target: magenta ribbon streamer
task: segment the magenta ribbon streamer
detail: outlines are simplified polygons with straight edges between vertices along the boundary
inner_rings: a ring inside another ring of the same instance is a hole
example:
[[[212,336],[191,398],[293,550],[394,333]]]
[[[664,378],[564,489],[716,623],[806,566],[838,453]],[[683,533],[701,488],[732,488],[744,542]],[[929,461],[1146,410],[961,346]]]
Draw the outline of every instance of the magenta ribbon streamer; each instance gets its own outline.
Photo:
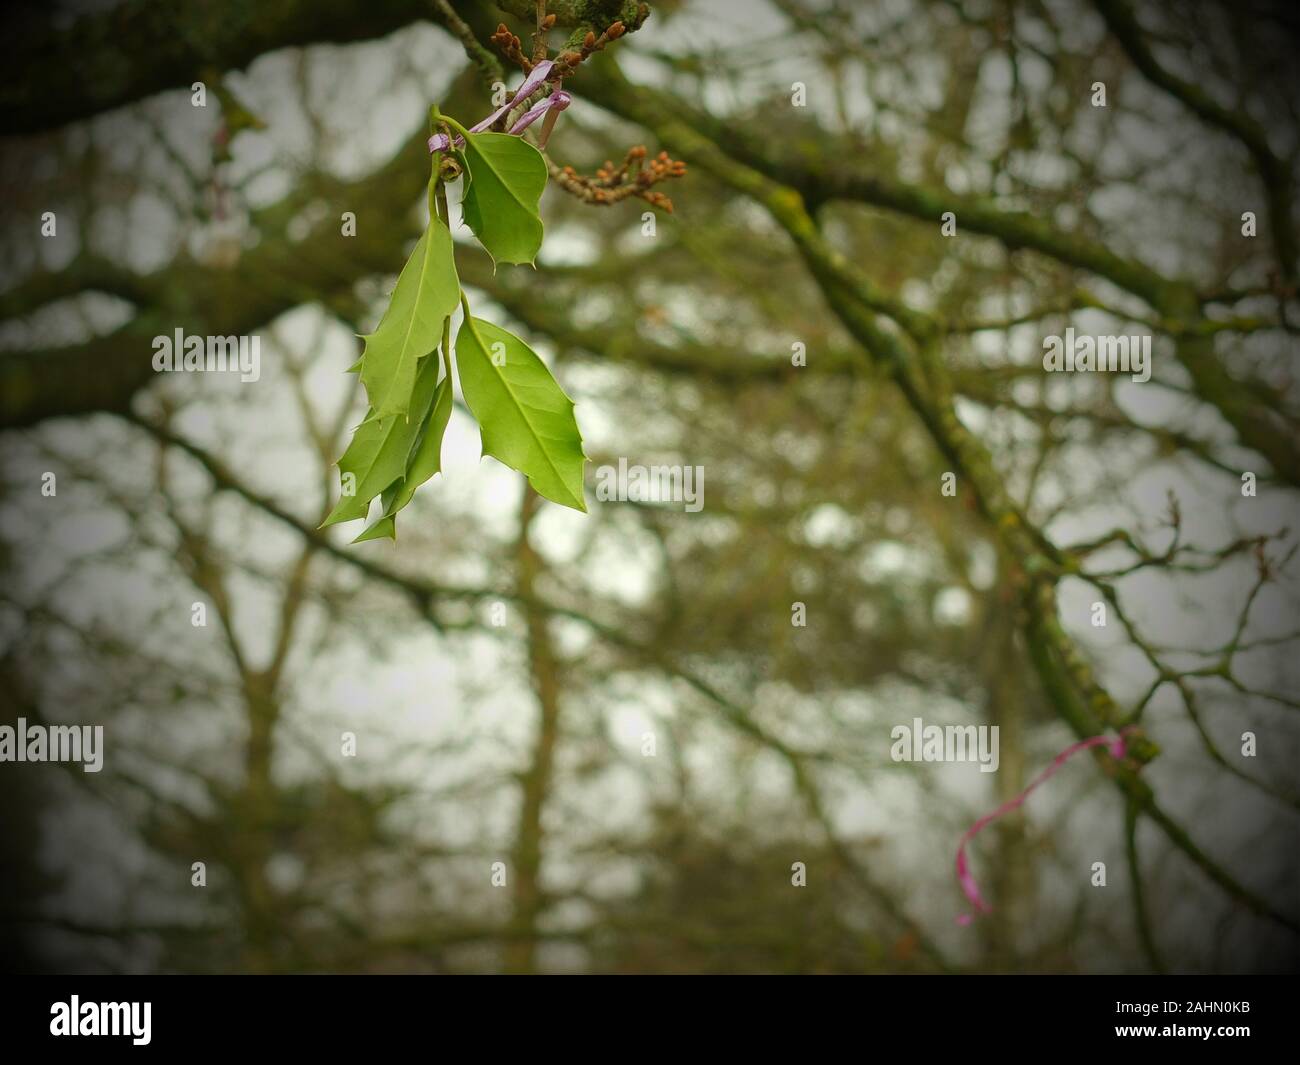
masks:
[[[965,849],[970,840],[989,823],[1022,805],[1033,791],[1058,771],[1070,757],[1082,750],[1103,745],[1107,746],[1112,757],[1119,759],[1125,754],[1124,729],[1119,736],[1113,738],[1101,735],[1077,742],[1064,749],[1053,760],[1023,791],[974,823],[961,838],[957,851],[956,864],[957,876],[964,892],[978,912],[991,912],[991,908],[984,900],[969,869]],[[962,914],[955,919],[959,925],[969,925],[972,919],[971,914]]]
[[[543,60],[535,65],[513,97],[491,114],[470,128],[469,132],[476,133],[487,129],[501,117],[530,96],[544,83],[554,64],[552,60]],[[428,139],[429,152],[444,150],[449,146],[446,134],[435,134]],[[459,146],[463,146],[464,138],[458,134],[454,141]],[[569,103],[568,94],[564,94],[565,98],[562,107]],[[547,99],[553,99],[556,93]]]

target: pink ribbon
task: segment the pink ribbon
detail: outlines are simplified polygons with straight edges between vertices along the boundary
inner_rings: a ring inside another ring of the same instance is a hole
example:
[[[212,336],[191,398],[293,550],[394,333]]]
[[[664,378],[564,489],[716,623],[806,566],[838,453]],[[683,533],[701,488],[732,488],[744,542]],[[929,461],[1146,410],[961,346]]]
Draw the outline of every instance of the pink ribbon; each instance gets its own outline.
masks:
[[[983,899],[969,868],[965,849],[970,840],[988,824],[1023,804],[1031,792],[1057,772],[1070,757],[1082,750],[1103,745],[1107,746],[1112,757],[1119,759],[1123,757],[1125,752],[1124,733],[1131,730],[1126,726],[1115,739],[1100,735],[1074,743],[1059,753],[1052,761],[1021,793],[978,820],[965,832],[959,843],[956,859],[957,876],[964,892],[977,911],[985,913],[991,912],[991,908]],[[973,915],[961,914],[955,920],[960,925],[970,925]]]
[[[513,97],[491,114],[470,128],[469,132],[474,133],[481,132],[487,129],[501,117],[530,96],[544,83],[554,64],[552,60],[543,60],[535,65]],[[428,148],[430,152],[446,150],[449,144],[446,134],[439,133],[429,137]],[[456,134],[455,143],[459,146],[463,146],[465,138]],[[561,106],[567,106],[569,99],[568,94],[563,94],[566,98]],[[546,99],[554,99],[556,93]]]

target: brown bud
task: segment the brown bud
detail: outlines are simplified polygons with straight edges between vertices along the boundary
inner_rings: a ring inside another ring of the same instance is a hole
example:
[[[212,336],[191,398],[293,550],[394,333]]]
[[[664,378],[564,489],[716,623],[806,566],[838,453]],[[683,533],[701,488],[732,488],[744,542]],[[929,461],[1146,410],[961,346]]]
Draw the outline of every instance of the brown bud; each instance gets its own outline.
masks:
[[[543,20],[541,26],[543,30],[550,30],[555,25],[556,19],[556,14],[548,14]]]
[[[583,48],[589,51],[593,48],[596,42],[596,36],[593,31],[588,31],[583,40]]]
[[[616,21],[607,28],[605,35],[610,41],[618,38],[624,34],[625,30],[624,24],[620,21]]]

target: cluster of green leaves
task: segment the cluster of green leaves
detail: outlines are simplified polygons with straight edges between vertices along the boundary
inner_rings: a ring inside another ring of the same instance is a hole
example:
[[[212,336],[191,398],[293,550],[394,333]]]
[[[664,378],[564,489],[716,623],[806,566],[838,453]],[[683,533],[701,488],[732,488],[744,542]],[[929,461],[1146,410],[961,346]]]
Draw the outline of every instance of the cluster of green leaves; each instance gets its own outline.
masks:
[[[417,488],[440,472],[442,441],[452,411],[454,363],[465,403],[481,428],[483,452],[524,474],[539,495],[584,512],[583,473],[585,458],[572,403],[539,357],[519,338],[494,323],[474,317],[459,284],[439,156],[436,152],[429,188],[429,222],[404,265],[380,323],[364,340],[362,357],[351,369],[359,374],[368,396],[368,412],[339,461],[343,495],[322,526],[366,518],[376,497],[382,502],[379,517],[353,541],[396,537],[395,515],[409,502]],[[533,264],[544,236],[538,206],[548,175],[542,154],[518,136],[489,132],[471,133],[450,119],[441,119],[460,133],[464,147],[450,147],[464,175],[461,202],[462,217],[495,263]],[[464,314],[452,344],[451,319],[459,305]]]

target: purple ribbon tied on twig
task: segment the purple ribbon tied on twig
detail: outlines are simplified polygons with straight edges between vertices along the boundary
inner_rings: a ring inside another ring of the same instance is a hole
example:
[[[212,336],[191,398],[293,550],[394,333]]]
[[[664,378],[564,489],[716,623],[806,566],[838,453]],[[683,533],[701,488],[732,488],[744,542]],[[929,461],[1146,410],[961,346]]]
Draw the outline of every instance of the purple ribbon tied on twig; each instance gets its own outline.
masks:
[[[470,128],[469,132],[476,133],[485,131],[512,109],[528,98],[541,87],[554,65],[552,60],[542,60],[533,68],[512,98],[491,114]],[[517,135],[550,110],[563,111],[571,102],[571,95],[562,90],[557,90],[538,102],[517,120],[509,131],[510,135]],[[430,152],[447,150],[450,146],[447,135],[440,133],[429,137],[428,146]],[[453,143],[458,147],[464,147],[464,137],[456,135]]]

